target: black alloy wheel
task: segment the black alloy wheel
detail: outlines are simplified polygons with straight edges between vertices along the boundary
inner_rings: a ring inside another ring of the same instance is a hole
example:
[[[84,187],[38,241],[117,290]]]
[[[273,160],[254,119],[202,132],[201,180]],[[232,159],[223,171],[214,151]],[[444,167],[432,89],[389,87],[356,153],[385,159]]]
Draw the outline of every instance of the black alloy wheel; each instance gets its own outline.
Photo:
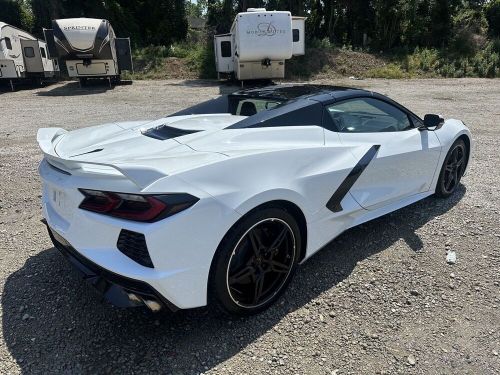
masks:
[[[458,140],[451,147],[444,161],[436,189],[436,195],[443,197],[448,197],[456,190],[465,171],[468,156],[465,144],[462,140]]]
[[[298,259],[301,241],[299,228],[294,219],[288,212],[277,208],[270,208],[253,214],[230,231],[219,247],[219,255],[215,261],[214,278],[215,296],[219,306],[224,312],[247,315],[263,310],[277,299],[290,280],[295,270]]]

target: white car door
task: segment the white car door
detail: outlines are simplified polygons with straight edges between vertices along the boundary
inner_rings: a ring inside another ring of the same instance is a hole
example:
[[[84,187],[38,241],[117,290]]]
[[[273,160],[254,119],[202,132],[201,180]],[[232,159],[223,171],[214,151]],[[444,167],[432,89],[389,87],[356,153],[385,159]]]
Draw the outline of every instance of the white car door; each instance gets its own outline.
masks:
[[[433,131],[419,131],[416,126],[421,125],[420,120],[415,116],[385,101],[371,97],[364,97],[344,100],[327,106],[326,110],[331,117],[338,132],[338,137],[343,145],[351,148],[354,157],[360,161],[362,172],[350,190],[353,197],[361,206],[367,209],[375,209],[415,194],[429,191],[436,170],[442,146]],[[334,139],[327,136],[326,143],[329,139]]]

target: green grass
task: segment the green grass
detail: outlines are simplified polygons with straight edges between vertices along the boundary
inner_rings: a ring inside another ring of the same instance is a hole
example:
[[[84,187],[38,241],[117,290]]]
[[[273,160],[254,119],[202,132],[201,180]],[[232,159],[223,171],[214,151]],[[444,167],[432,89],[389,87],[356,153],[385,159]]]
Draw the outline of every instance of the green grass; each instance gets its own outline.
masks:
[[[378,78],[395,79],[399,79],[408,78],[409,74],[402,69],[399,65],[392,63],[376,68],[369,69],[366,73],[366,78]]]
[[[390,67],[382,67],[370,72],[370,77],[385,78],[398,78],[401,74],[406,77],[410,78],[421,77],[425,78],[436,77],[448,77],[455,78],[470,77],[493,78],[500,78],[500,40],[492,40],[487,42],[485,46],[469,56],[464,56],[458,53],[451,48],[442,49],[417,48],[411,53],[402,55],[400,54],[388,57],[393,61]]]
[[[441,49],[427,48],[416,48],[412,51],[403,50],[394,51],[390,54],[369,54],[365,51],[356,51],[364,53],[358,57],[349,46],[338,48],[327,40],[316,40],[308,43],[305,56],[296,57],[287,63],[287,76],[296,78],[313,79],[319,74],[326,74],[336,66],[336,75],[372,78],[401,79],[406,78],[459,77],[477,77],[500,78],[500,39],[488,40],[485,45],[477,51],[466,56],[456,50],[453,46]],[[200,41],[196,42],[187,42],[177,43],[170,46],[151,46],[134,50],[133,57],[136,73],[130,74],[125,78],[140,79],[158,79],[171,77],[166,73],[173,67],[167,63],[168,58],[182,59],[179,63],[183,67],[179,71],[179,78],[188,71],[190,77],[207,78],[216,78],[213,45],[211,41]],[[372,59],[372,63],[360,69],[361,62],[368,57]]]

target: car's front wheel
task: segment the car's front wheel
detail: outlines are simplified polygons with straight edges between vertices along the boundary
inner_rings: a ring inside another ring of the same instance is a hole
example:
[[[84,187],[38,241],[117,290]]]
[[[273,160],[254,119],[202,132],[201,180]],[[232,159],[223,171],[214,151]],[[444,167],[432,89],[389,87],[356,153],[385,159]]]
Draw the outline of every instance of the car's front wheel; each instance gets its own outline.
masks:
[[[265,208],[251,213],[244,218],[229,231],[218,248],[212,269],[211,280],[209,287],[214,301],[223,311],[230,314],[249,315],[262,311],[274,302],[283,292],[293,276],[299,257],[301,242],[300,230],[294,217],[288,212],[279,208]]]
[[[451,147],[444,161],[437,184],[435,194],[440,197],[448,197],[456,190],[464,173],[468,158],[468,154],[466,146],[463,140],[458,139]]]

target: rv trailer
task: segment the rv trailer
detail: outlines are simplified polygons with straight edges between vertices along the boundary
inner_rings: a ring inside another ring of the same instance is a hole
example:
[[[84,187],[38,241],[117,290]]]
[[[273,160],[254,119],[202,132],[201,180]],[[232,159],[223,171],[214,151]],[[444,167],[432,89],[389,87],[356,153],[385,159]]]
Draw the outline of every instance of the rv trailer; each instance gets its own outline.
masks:
[[[57,60],[53,59],[48,53],[46,43],[27,32],[2,22],[0,22],[0,80],[9,82],[12,90],[14,90],[14,83],[18,81],[27,80],[36,80],[42,83],[44,79],[54,77],[58,70]]]
[[[293,56],[304,55],[305,51],[305,17],[293,17],[289,11],[267,11],[263,8],[250,8],[245,12],[238,13],[235,18],[229,34],[222,34],[214,36],[214,44],[216,63],[216,69],[219,78],[223,76],[233,76],[239,81],[261,79],[280,79],[285,77],[285,61]]]
[[[82,86],[89,78],[105,78],[110,82],[119,80],[123,70],[133,71],[131,55],[130,38],[117,38],[109,21],[103,19],[81,18],[73,18],[71,19],[60,19],[52,21],[52,29],[43,29],[47,41],[50,53],[58,57],[60,61],[64,61],[66,66],[69,77],[78,78]]]

